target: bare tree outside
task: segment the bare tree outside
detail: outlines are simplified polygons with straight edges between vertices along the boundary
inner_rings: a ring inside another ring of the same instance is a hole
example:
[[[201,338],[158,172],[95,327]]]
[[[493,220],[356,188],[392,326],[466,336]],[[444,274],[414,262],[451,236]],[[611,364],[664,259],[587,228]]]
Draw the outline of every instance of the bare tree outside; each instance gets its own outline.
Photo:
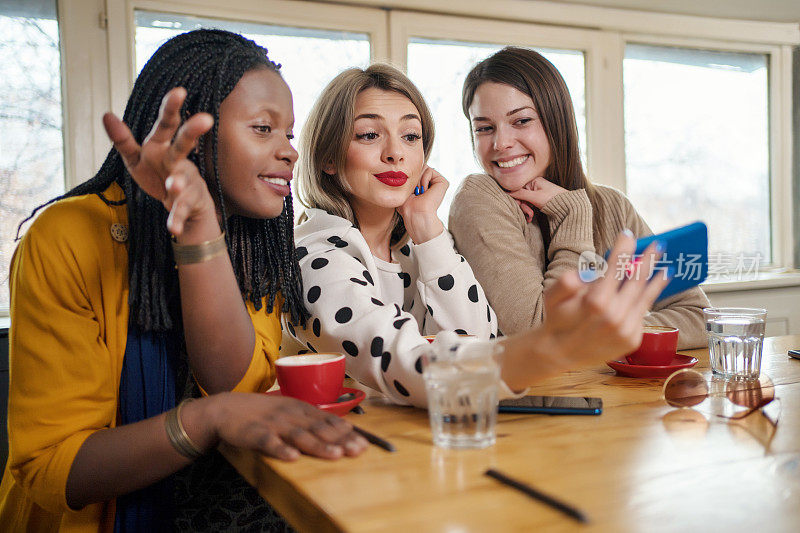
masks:
[[[7,310],[9,306],[8,275],[10,262],[16,245],[17,226],[37,206],[63,192],[65,186],[63,152],[60,59],[57,21],[49,19],[0,16],[0,64],[2,68],[0,79],[0,282],[0,310]]]

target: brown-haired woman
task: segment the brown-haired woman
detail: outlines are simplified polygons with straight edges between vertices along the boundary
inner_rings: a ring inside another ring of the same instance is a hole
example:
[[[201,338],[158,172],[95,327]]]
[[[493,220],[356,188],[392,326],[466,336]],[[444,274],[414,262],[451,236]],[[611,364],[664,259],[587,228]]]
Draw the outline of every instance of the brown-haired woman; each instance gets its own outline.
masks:
[[[577,268],[580,254],[587,251],[603,254],[612,246],[616,235],[628,228],[637,238],[653,233],[627,198],[615,189],[590,183],[584,173],[580,158],[576,121],[568,89],[557,69],[545,58],[533,50],[507,47],[475,65],[465,79],[462,96],[463,112],[470,122],[474,152],[485,173],[468,176],[456,195],[451,209],[449,226],[460,252],[467,258],[498,316],[500,330],[507,335],[522,331],[542,322],[544,312],[543,291],[566,272]],[[680,329],[679,349],[705,345],[701,310],[710,304],[701,289],[695,288],[657,303],[645,317],[644,324],[673,326]]]

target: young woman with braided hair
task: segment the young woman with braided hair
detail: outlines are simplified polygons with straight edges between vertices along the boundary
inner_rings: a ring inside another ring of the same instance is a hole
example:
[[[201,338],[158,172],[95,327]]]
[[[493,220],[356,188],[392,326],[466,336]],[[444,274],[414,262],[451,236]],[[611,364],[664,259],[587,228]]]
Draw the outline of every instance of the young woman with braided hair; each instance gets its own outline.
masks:
[[[0,523],[18,530],[125,531],[173,529],[174,473],[223,441],[290,461],[302,452],[330,459],[362,453],[367,443],[345,422],[296,400],[235,392],[262,392],[272,384],[280,337],[279,312],[284,311],[297,326],[305,323],[301,281],[293,247],[291,198],[288,184],[297,155],[290,143],[293,120],[291,93],[263,48],[233,33],[200,29],[174,38],[159,48],[136,80],[122,120],[109,113],[102,119],[114,146],[95,177],[51,202],[25,234],[16,250],[11,269],[11,377],[9,411],[10,455],[0,488]],[[174,407],[191,381],[200,385],[206,397]]]

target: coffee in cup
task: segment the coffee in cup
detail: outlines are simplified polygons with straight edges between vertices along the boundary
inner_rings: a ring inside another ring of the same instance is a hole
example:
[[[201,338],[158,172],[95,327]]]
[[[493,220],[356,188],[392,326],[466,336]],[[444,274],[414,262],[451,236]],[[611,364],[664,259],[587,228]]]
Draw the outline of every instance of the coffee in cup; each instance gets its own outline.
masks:
[[[666,326],[645,326],[644,329],[641,343],[637,350],[626,356],[627,361],[631,364],[635,365],[658,366],[665,366],[670,364],[673,360],[676,354],[679,331],[677,328]]]
[[[345,374],[345,358],[343,354],[337,353],[319,353],[302,355],[281,357],[276,362],[277,377],[282,395],[292,397],[316,405],[333,403],[341,393]]]
[[[433,343],[437,335],[426,335],[422,337],[425,338],[429,343]],[[477,336],[469,334],[461,333],[460,333],[459,332],[458,337],[467,338],[474,338]]]

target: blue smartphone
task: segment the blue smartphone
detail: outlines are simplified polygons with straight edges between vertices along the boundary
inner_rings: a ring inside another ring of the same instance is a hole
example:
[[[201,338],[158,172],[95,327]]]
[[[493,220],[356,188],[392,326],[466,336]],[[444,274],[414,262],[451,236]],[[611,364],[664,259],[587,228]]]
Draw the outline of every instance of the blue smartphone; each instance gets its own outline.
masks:
[[[564,415],[600,415],[602,411],[602,399],[590,397],[534,396],[530,395],[517,399],[500,400],[498,408],[499,413],[518,413]]]
[[[658,297],[656,301],[666,298],[702,283],[708,277],[708,235],[707,226],[702,222],[698,221],[666,232],[637,239],[635,255],[641,255],[652,242],[657,240],[665,244],[665,251],[655,267],[657,272],[671,272],[673,277]],[[606,260],[610,251],[605,254]]]
[[[665,251],[656,267],[673,271],[673,277],[656,300],[663,299],[700,284],[708,277],[708,235],[707,226],[702,222],[698,221],[660,234],[638,239],[635,254],[642,254],[647,246],[654,241],[658,240],[666,245]]]

